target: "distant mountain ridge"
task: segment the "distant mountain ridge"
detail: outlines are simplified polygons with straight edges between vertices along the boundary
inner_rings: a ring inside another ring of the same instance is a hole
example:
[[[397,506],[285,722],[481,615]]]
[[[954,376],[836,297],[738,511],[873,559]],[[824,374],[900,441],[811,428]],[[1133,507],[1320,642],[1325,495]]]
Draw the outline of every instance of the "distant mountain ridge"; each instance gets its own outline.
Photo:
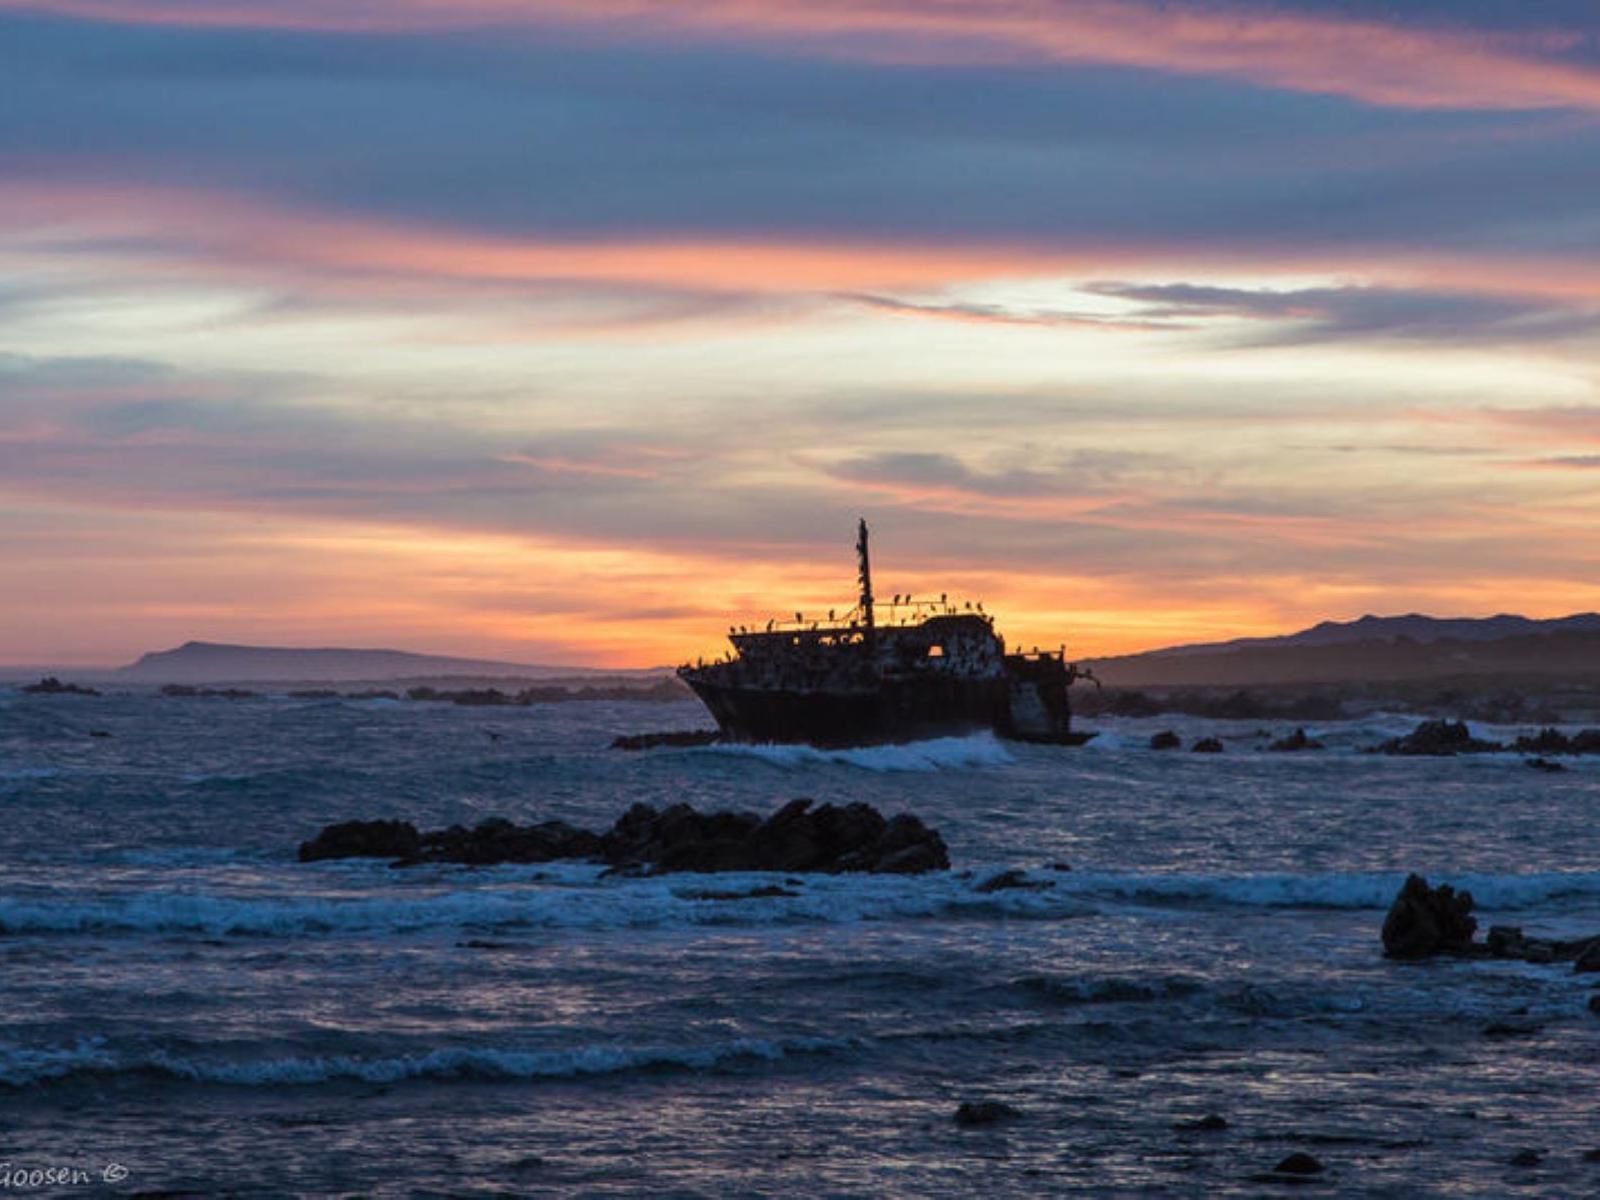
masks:
[[[1600,613],[1590,612],[1549,619],[1535,619],[1513,614],[1500,614],[1485,618],[1437,618],[1415,613],[1391,617],[1366,615],[1349,622],[1325,621],[1294,634],[1270,637],[1239,638],[1223,642],[1186,645],[1147,652],[1139,657],[1207,655],[1259,647],[1338,645],[1372,641],[1395,642],[1405,639],[1423,644],[1443,641],[1488,642],[1512,638],[1564,632],[1600,632]]]
[[[1586,613],[1541,621],[1507,613],[1487,618],[1436,618],[1415,614],[1393,617],[1366,616],[1352,622],[1326,622],[1291,635],[1176,647],[1134,655],[1087,661],[1100,679],[1111,687],[1188,687],[1350,683],[1478,677],[1508,682],[1531,679],[1600,679],[1600,614]]]
[[[115,671],[116,678],[127,682],[198,684],[226,682],[374,682],[390,680],[454,677],[531,679],[648,673],[511,663],[379,649],[259,647],[191,641],[171,650],[146,653],[132,664]]]

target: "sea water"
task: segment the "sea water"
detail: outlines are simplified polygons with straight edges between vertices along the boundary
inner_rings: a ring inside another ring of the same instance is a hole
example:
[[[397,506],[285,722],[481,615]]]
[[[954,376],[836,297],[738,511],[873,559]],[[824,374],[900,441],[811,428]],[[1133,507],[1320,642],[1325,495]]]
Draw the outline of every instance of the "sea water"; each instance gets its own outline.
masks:
[[[611,751],[615,734],[706,725],[698,705],[577,703],[488,710],[411,702],[0,695],[0,951],[4,1004],[0,1049],[0,1190],[126,1194],[170,1189],[255,1195],[1259,1195],[1278,1186],[1253,1178],[1296,1150],[1323,1161],[1318,1190],[1350,1195],[1596,1194],[1600,1019],[1586,1009],[1594,976],[1516,962],[1385,962],[1378,936],[1385,908],[1408,870],[1471,889],[1483,919],[1550,934],[1600,933],[1600,760],[1545,775],[1511,754],[1426,761],[1361,753],[1415,723],[1403,714],[1314,727],[1325,752],[1265,753],[1284,728],[1178,718],[1096,721],[1102,735],[1083,749],[1021,746],[982,736],[845,752],[778,747]],[[920,877],[719,875],[716,891],[780,882],[792,895],[709,901],[706,877],[620,878],[585,863],[480,868],[295,861],[296,844],[334,820],[396,817],[429,829],[494,816],[604,828],[634,801],[768,812],[796,796],[916,814],[946,837],[954,869]],[[1223,755],[1151,751],[1151,732],[1223,736]],[[975,1129],[951,1119],[962,1101],[1002,1100],[1019,1115]],[[1014,868],[1031,887],[984,891],[987,880]],[[1207,1113],[1225,1117],[1226,1130],[1182,1129]]]

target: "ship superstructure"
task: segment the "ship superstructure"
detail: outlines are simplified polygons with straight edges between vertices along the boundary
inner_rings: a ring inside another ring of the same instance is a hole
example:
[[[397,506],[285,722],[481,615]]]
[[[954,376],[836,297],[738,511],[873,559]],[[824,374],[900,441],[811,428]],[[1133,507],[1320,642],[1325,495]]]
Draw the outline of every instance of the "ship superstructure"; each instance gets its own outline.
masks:
[[[1068,744],[1086,740],[1071,731],[1067,688],[1082,673],[1065,661],[1064,650],[1010,654],[983,606],[897,595],[885,606],[873,598],[868,526],[861,521],[858,536],[859,599],[845,614],[809,620],[803,612],[758,628],[734,627],[728,632],[734,653],[720,660],[682,666],[678,673],[708,707],[727,739],[749,742],[799,742],[832,747],[907,741],[991,729],[1005,736]]]

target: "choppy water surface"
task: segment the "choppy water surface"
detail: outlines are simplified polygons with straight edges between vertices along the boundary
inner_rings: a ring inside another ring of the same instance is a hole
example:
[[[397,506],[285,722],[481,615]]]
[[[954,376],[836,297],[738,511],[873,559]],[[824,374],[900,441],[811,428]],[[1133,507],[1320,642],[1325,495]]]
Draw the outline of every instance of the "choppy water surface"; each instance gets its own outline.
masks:
[[[610,752],[615,733],[705,724],[697,705],[573,705],[494,710],[377,702],[0,695],[0,957],[6,997],[0,1044],[0,1126],[10,1170],[67,1166],[91,1175],[58,1191],[186,1189],[251,1195],[1260,1194],[1276,1187],[1250,1178],[1300,1149],[1328,1165],[1316,1189],[1354,1195],[1600,1193],[1600,1123],[1591,1100],[1600,1065],[1600,1020],[1585,1009],[1593,977],[1518,963],[1386,964],[1376,940],[1384,909],[1407,869],[1470,886],[1484,919],[1568,934],[1600,931],[1599,761],[1543,776],[1512,755],[1428,762],[1361,755],[1359,749],[1413,724],[1405,716],[1322,727],[1323,755],[1266,755],[1254,723],[1103,720],[1100,740],[1080,750],[1011,746],[986,737],[835,754],[785,748]],[[391,869],[379,862],[295,863],[294,846],[331,820],[395,816],[428,828],[495,815],[605,827],[634,800],[768,810],[797,795],[916,813],[945,834],[956,870],[920,878],[806,878],[792,897],[718,901],[691,898],[705,878],[607,879],[589,866]],[[1165,726],[1229,739],[1222,756],[1150,752],[1148,734]],[[1003,1099],[1023,1115],[988,1128],[961,1129],[950,1119],[960,1101]],[[1048,887],[984,894],[977,885],[1009,867]],[[1221,1133],[1173,1128],[1210,1112],[1230,1122]],[[1544,1152],[1539,1166],[1509,1165],[1523,1147]]]

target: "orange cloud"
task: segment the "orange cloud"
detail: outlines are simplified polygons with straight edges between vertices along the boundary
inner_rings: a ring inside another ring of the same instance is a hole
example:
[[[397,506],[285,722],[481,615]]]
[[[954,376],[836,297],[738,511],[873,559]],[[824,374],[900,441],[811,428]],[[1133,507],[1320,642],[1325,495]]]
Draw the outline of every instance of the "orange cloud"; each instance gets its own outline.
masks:
[[[1156,4],[1127,0],[939,0],[701,0],[693,5],[664,0],[377,0],[331,4],[300,0],[244,4],[150,0],[0,0],[0,8],[130,23],[362,32],[572,25],[623,41],[685,36],[708,41],[750,40],[832,56],[879,61],[931,63],[1087,63],[1219,76],[1300,91],[1334,94],[1401,107],[1522,109],[1554,107],[1600,110],[1600,72],[1555,56],[1577,39],[1558,29],[1513,34],[1395,24],[1238,4]]]
[[[176,276],[292,286],[335,299],[390,299],[410,288],[501,288],[562,282],[762,295],[848,296],[865,292],[931,290],[996,279],[1097,278],[1113,273],[1158,272],[1167,279],[1236,273],[1326,276],[1365,284],[1587,301],[1600,293],[1600,262],[1576,257],[1498,252],[1477,247],[1461,251],[1400,251],[1391,246],[1285,247],[1190,243],[1038,243],[1013,239],[927,242],[772,236],[657,236],[631,239],[549,239],[488,235],[457,227],[411,224],[266,204],[223,191],[91,182],[67,184],[0,180],[0,253],[35,254],[55,271],[75,253],[115,263],[117,270],[168,283]]]

